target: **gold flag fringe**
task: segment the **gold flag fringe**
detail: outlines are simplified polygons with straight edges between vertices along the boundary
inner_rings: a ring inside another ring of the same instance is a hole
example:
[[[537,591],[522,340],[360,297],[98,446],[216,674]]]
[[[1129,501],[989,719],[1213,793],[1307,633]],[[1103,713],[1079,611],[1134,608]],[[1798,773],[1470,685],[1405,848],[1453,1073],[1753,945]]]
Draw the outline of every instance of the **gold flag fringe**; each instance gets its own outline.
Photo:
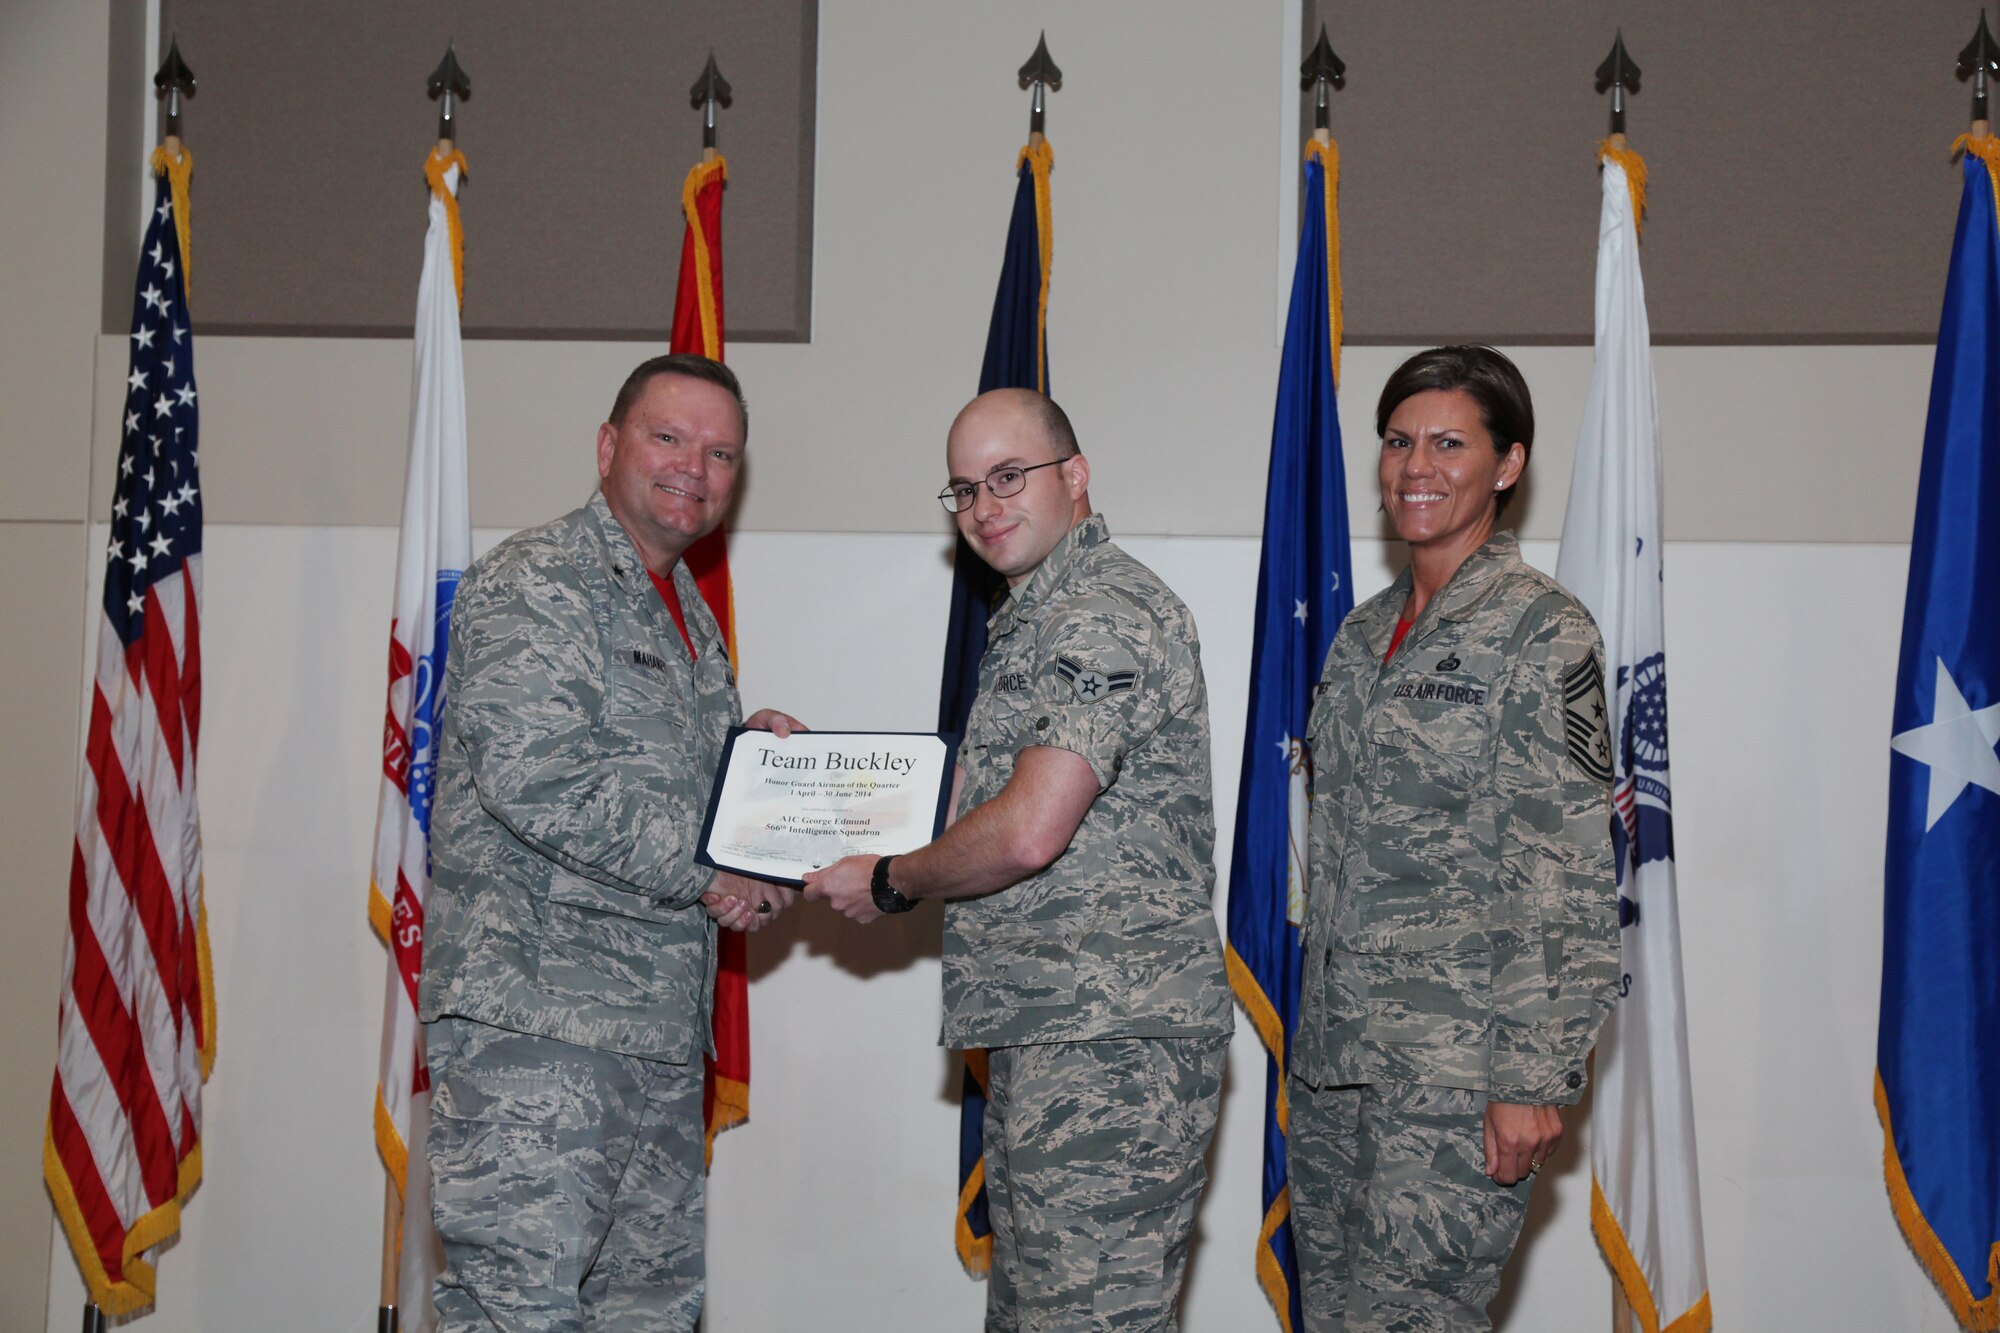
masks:
[[[1884,1135],[1884,1174],[1894,1216],[1919,1261],[1932,1278],[1963,1327],[1973,1333],[1993,1333],[2000,1328],[2000,1240],[1989,1250],[1987,1280],[1991,1290],[1984,1300],[1975,1299],[1963,1274],[1924,1216],[1909,1187],[1895,1143],[1886,1089],[1877,1071],[1873,1097]],[[1988,137],[1989,151],[1968,147],[1992,168],[2000,145]]]

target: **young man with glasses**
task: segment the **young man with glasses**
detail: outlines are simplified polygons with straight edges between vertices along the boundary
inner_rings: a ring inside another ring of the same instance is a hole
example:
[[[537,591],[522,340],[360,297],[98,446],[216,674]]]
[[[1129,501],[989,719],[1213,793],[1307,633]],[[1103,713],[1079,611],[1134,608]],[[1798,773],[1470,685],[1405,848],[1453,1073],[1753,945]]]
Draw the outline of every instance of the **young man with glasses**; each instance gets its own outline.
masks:
[[[807,892],[862,923],[933,897],[944,901],[944,1045],[990,1051],[984,1166],[995,1239],[987,1329],[1079,1330],[1171,1327],[1218,1107],[1232,1013],[1212,906],[1214,830],[1206,695],[1194,622],[1183,603],[1154,574],[1113,544],[1087,496],[1090,470],[1063,411],[1040,393],[1005,389],[977,397],[955,420],[946,443],[950,481],[939,497],[973,550],[1005,579],[1009,592],[991,620],[979,691],[959,754],[957,819],[938,840],[902,856],[848,858],[808,878]]]

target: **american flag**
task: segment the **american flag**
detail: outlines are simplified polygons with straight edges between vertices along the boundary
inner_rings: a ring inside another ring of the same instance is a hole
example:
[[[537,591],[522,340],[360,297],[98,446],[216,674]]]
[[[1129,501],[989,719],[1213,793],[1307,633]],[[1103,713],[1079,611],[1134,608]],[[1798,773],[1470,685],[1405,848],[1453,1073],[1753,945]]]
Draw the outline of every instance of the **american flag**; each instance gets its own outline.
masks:
[[[45,1176],[94,1302],[109,1314],[123,1313],[153,1303],[157,1280],[143,1254],[178,1232],[180,1206],[201,1178],[201,1089],[213,1056],[213,995],[202,896],[202,853],[195,793],[201,692],[200,617],[202,502],[197,463],[198,412],[184,255],[174,213],[185,208],[185,157],[176,170],[183,188],[171,188],[162,157],[155,158],[159,182],[138,270],[128,377],[71,877],[69,931],[60,997],[58,1055],[46,1137]]]

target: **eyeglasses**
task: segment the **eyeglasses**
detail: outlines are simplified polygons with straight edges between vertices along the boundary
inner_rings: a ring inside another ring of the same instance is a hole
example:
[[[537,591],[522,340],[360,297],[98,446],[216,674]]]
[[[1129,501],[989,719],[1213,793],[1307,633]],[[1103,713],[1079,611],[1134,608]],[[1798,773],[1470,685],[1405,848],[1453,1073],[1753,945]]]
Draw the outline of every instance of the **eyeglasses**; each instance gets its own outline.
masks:
[[[1019,493],[1025,488],[1028,473],[1047,467],[1060,465],[1068,459],[1060,459],[1027,467],[1005,466],[994,469],[981,481],[963,481],[951,483],[937,497],[947,512],[955,514],[970,509],[975,502],[978,487],[983,484],[994,498],[1005,498]]]

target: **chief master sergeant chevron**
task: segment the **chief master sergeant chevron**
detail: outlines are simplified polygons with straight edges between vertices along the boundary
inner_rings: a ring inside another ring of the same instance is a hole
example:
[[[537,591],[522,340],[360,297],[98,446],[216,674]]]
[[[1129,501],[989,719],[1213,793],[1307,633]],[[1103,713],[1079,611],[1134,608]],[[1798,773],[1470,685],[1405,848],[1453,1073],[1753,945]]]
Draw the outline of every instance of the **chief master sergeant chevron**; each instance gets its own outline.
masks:
[[[959,759],[959,816],[938,840],[903,856],[848,858],[809,878],[806,892],[860,922],[928,898],[944,899],[944,1045],[990,1049],[984,1163],[995,1245],[986,1327],[999,1333],[1171,1330],[1218,1107],[1225,1051],[1233,1020],[1212,904],[1214,830],[1206,695],[1195,628],[1185,605],[1150,571],[1112,544],[1086,493],[1090,472],[1065,413],[1040,393],[1005,389],[978,397],[958,415],[946,443],[951,482],[941,497],[969,544],[1006,580]]]
[[[453,614],[433,851],[435,876],[419,997],[434,1091],[427,1152],[446,1267],[436,1288],[442,1330],[693,1330],[704,1292],[703,1052],[708,1047],[717,926],[753,928],[781,911],[789,891],[713,874],[691,859],[723,741],[740,708],[724,641],[680,555],[723,519],[742,461],[748,419],[734,374],[708,358],[678,355],[646,361],[628,377],[596,439],[601,488],[584,508],[503,542],[467,572]],[[788,733],[793,719],[766,710],[748,723]]]

